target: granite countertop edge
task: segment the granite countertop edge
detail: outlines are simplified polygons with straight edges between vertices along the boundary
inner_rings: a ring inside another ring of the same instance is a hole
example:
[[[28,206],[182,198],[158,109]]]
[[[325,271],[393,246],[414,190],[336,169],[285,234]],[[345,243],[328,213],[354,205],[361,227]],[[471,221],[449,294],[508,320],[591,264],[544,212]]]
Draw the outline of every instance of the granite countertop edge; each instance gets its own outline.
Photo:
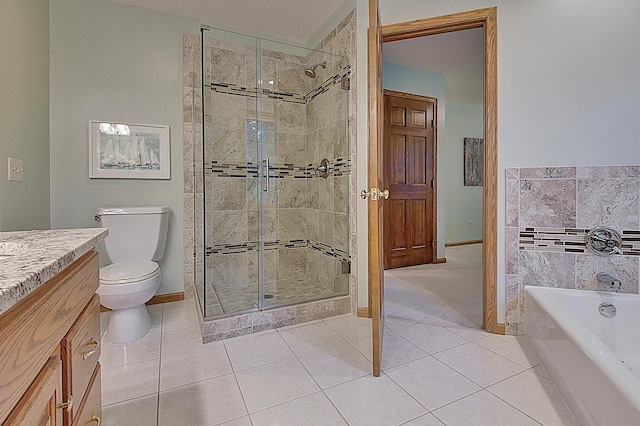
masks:
[[[85,228],[80,229],[20,231],[12,232],[0,232],[0,289],[0,315],[52,278],[83,255],[92,249],[107,236],[107,228]]]

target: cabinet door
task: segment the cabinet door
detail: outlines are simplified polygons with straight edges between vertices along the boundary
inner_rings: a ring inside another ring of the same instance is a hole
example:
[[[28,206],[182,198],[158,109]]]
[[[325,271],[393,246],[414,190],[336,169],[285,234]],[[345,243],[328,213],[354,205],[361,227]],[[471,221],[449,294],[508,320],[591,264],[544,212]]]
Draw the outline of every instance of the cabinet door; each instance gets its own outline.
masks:
[[[73,426],[99,426],[101,423],[102,412],[101,389],[101,379],[100,364],[98,364],[91,378],[85,397],[74,418]]]
[[[65,425],[71,425],[87,390],[100,356],[100,310],[99,295],[94,295],[61,343],[61,353],[63,364],[63,398],[69,399],[72,395],[76,402],[71,409],[65,411]]]
[[[49,359],[35,380],[31,385],[7,419],[4,425],[15,425],[62,426],[62,409],[57,407],[62,401],[62,367],[60,359],[56,356]]]

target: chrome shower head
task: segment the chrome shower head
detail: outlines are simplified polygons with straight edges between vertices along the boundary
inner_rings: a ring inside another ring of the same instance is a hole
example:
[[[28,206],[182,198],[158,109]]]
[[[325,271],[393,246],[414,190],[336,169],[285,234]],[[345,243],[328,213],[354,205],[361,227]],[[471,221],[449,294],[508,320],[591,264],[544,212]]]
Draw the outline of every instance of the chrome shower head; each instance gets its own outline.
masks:
[[[325,60],[324,62],[316,64],[314,66],[306,68],[304,72],[306,73],[304,74],[311,78],[315,78],[316,76],[316,71],[315,73],[316,68],[320,66],[324,69],[326,69],[327,63]]]

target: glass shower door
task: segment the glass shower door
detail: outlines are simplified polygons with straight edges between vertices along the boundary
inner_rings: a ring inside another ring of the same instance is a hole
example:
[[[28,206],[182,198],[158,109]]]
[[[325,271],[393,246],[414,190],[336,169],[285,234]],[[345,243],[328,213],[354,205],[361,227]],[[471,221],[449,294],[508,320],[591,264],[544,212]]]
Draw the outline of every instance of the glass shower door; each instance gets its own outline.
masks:
[[[205,317],[254,310],[258,309],[259,291],[259,245],[260,225],[258,210],[262,199],[260,176],[262,166],[258,143],[262,130],[258,117],[258,98],[256,94],[256,38],[212,29],[203,33],[203,155],[203,190],[205,263],[204,278]]]
[[[348,293],[348,200],[347,87],[342,87],[343,76],[348,78],[349,68],[346,59],[340,56],[266,40],[260,40],[260,113],[265,131],[261,144],[263,157],[270,160],[269,190],[263,193],[264,282],[264,309],[307,302]]]

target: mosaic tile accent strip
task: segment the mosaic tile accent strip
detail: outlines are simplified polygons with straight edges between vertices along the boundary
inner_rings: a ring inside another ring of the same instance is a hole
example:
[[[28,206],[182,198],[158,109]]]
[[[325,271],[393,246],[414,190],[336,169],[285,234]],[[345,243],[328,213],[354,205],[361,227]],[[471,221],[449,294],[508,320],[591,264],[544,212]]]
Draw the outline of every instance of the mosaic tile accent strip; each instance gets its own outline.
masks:
[[[212,82],[210,86],[212,91],[220,93],[227,94],[251,97],[256,98],[259,90],[254,87],[249,87],[237,85],[230,83],[220,83]],[[272,99],[277,99],[286,102],[301,104],[306,104],[307,100],[305,96],[291,92],[284,92],[272,91],[268,89],[262,89],[262,96]]]
[[[350,65],[345,65],[340,72],[334,75],[325,80],[322,84],[305,95],[298,94],[293,92],[283,91],[285,92],[274,91],[263,88],[261,92],[263,97],[280,100],[287,102],[299,104],[306,104],[312,101],[321,94],[325,93],[335,86],[341,84],[343,78],[349,78],[351,74],[351,69]],[[239,85],[231,83],[225,83],[211,82],[210,85],[212,91],[220,93],[256,98],[259,92],[258,88]]]
[[[205,174],[209,177],[242,177],[258,178],[258,165],[250,162],[245,164],[228,162],[220,162],[213,160],[205,168]],[[269,168],[269,177],[279,179],[287,178],[308,179],[318,177],[317,164],[308,164],[303,166],[291,164],[271,164]],[[338,177],[346,175],[351,172],[351,160],[344,158],[337,158],[329,161],[329,176]]]
[[[350,257],[348,253],[344,251],[316,241],[305,239],[297,239],[293,240],[281,240],[265,241],[265,251],[270,250],[275,250],[287,248],[308,248],[319,252],[327,256],[335,258],[340,261],[350,261]],[[234,244],[216,244],[206,247],[206,255],[209,256],[213,254],[232,254],[243,253],[256,250],[260,247],[257,241],[249,241],[244,243]]]
[[[586,239],[590,229],[528,227],[519,229],[519,250],[556,252],[571,253],[591,253],[586,247]],[[621,233],[623,255],[640,256],[640,231],[626,230]]]
[[[340,73],[328,78],[322,85],[313,90],[308,93],[305,97],[307,103],[312,101],[318,96],[328,91],[333,87],[337,85],[341,84],[343,78],[349,78],[351,73],[350,65],[345,65]]]
[[[258,174],[258,166],[250,162],[245,164],[235,163],[220,163],[217,161],[211,161],[207,168],[205,166],[205,172],[206,176],[219,177],[238,177],[242,178],[247,177],[252,177],[257,178]]]

